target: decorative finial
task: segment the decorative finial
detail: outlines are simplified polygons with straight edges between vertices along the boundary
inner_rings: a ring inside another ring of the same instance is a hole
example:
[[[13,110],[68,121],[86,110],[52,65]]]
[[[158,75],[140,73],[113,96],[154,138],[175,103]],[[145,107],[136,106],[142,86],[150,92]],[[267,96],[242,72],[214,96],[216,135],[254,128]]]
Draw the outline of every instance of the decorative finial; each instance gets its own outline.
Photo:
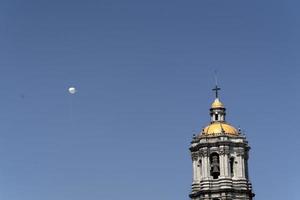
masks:
[[[196,137],[196,131],[194,130],[192,130],[193,138],[195,141]]]
[[[238,126],[238,133],[241,134],[242,132],[241,128],[242,127]]]

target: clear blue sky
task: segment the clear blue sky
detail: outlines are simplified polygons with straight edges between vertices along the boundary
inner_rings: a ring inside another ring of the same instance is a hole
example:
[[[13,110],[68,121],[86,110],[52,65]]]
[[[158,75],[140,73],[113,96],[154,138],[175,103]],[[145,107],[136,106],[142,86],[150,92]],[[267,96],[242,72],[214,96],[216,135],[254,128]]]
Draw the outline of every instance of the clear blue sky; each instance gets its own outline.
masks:
[[[300,25],[299,2],[290,0],[281,1],[241,0],[218,1],[214,0],[177,0],[167,1],[114,0],[74,1],[60,0],[43,1],[1,0],[0,6],[0,199],[7,200],[114,200],[118,199],[131,200],[188,200],[192,174],[192,166],[188,147],[194,130],[198,131],[209,122],[208,111],[213,95],[211,89],[214,85],[213,71],[218,70],[222,99],[228,110],[227,120],[235,126],[240,126],[245,130],[252,148],[250,156],[250,174],[257,200],[299,199],[300,107],[300,70],[299,45]],[[76,86],[79,92],[71,98],[66,89],[72,85]],[[73,114],[71,118],[71,104],[73,104]]]

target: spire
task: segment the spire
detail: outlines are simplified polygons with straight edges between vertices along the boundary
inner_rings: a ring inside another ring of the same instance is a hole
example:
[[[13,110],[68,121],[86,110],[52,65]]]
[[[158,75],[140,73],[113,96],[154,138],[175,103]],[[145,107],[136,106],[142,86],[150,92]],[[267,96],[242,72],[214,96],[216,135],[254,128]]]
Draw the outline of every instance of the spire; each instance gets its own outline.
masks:
[[[221,90],[220,86],[219,88],[217,84],[212,90],[215,92],[215,99],[211,106],[211,108],[224,108],[224,106],[222,102],[220,101],[219,96],[219,91]]]
[[[224,104],[220,101],[219,96],[219,90],[221,90],[221,89],[216,83],[216,86],[212,89],[215,93],[215,99],[211,106],[210,110],[211,120],[212,124],[214,122],[220,122],[225,121],[225,117],[226,113],[225,112],[225,108]]]

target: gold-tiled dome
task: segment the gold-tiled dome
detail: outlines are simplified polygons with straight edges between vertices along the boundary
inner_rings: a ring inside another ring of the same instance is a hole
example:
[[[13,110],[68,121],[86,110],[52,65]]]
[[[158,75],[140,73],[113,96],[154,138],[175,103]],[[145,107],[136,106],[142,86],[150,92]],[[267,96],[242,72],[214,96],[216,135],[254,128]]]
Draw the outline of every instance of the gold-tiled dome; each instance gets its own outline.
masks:
[[[213,103],[212,102],[211,108],[224,108],[224,104],[218,99],[220,98],[216,98]]]
[[[236,128],[235,128],[229,124],[225,122],[214,122],[204,128],[202,134],[206,136],[213,135],[217,135],[222,134],[235,136],[239,135],[239,133]]]

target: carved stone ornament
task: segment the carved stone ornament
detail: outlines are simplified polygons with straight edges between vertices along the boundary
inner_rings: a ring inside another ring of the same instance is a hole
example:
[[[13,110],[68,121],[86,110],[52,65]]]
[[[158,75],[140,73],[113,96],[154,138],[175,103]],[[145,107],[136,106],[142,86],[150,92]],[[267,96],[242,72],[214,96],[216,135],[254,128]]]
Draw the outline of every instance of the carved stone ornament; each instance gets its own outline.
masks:
[[[192,152],[191,157],[192,155],[192,160],[195,161],[198,159],[198,153],[196,152]]]
[[[220,148],[219,146],[219,154],[221,155],[225,155],[225,149],[222,145]]]
[[[236,153],[237,151],[237,156],[244,156],[245,152],[243,151],[245,150],[240,148],[238,149],[237,149]]]
[[[208,157],[209,153],[207,148],[202,148],[201,151],[201,155],[202,153],[203,157]]]
[[[228,146],[227,146],[225,147],[224,148],[225,154],[228,155],[230,154],[230,150]]]
[[[203,150],[204,149],[200,149],[199,151],[199,155],[200,157],[204,157],[205,156]]]

